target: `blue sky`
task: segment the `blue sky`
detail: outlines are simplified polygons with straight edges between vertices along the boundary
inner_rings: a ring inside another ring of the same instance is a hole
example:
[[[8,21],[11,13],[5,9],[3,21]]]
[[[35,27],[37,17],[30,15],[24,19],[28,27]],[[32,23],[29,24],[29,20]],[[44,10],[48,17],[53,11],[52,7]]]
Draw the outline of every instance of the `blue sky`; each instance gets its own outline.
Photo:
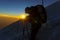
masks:
[[[0,14],[4,14],[15,15],[19,15],[20,13],[24,13],[24,11],[25,7],[29,6],[38,5],[36,4],[41,4],[41,0],[0,0]],[[44,0],[45,7],[46,6],[47,6],[57,1],[55,0]]]

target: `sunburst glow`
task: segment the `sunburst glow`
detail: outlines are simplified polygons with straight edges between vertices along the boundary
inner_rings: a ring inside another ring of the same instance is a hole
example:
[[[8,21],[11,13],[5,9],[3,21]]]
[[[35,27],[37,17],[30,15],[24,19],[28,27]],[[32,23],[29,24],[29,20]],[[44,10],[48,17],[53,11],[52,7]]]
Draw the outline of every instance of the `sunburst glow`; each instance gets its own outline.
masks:
[[[21,15],[17,17],[20,19],[27,19],[25,18],[29,15],[25,14],[21,14]]]
[[[17,16],[15,16],[4,14],[0,14],[0,17],[8,17],[20,19],[27,19],[25,18],[29,15],[27,14],[23,13]]]
[[[17,18],[17,16],[13,16],[5,14],[0,14],[0,17],[8,17]]]

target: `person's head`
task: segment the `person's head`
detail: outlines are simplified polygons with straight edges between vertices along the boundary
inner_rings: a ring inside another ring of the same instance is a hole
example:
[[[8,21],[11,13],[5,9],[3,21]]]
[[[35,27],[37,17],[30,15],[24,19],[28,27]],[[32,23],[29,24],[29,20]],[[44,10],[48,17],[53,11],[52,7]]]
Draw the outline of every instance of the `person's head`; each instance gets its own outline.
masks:
[[[36,13],[35,8],[36,7],[32,6],[30,7],[26,7],[25,9],[25,13],[33,15],[31,14],[34,14],[35,11]]]
[[[25,9],[25,13],[29,13],[31,11],[29,7],[26,7]]]

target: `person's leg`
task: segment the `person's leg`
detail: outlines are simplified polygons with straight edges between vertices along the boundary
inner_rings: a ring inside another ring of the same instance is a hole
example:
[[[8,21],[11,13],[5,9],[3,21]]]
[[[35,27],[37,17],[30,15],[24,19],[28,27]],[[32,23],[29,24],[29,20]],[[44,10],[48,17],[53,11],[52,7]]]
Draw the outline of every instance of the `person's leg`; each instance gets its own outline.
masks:
[[[37,34],[39,29],[40,29],[41,25],[41,24],[37,25],[34,25],[31,30],[31,40],[35,40]]]

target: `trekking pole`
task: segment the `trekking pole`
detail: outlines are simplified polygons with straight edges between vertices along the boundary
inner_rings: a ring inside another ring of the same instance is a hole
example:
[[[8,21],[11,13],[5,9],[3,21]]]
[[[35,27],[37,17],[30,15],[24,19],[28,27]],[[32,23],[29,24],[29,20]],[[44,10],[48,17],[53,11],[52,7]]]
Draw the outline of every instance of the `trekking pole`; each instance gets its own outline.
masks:
[[[25,29],[24,24],[24,20],[22,21],[23,23],[23,40],[24,40],[24,27]]]
[[[24,28],[25,30],[25,25],[26,15],[24,14],[23,13],[20,17],[21,21],[22,20],[23,27],[22,31],[23,29],[23,39],[21,40],[24,40],[24,30],[25,32]]]
[[[29,34],[30,36],[29,30],[27,25],[26,28],[28,39],[30,39],[30,37]]]

